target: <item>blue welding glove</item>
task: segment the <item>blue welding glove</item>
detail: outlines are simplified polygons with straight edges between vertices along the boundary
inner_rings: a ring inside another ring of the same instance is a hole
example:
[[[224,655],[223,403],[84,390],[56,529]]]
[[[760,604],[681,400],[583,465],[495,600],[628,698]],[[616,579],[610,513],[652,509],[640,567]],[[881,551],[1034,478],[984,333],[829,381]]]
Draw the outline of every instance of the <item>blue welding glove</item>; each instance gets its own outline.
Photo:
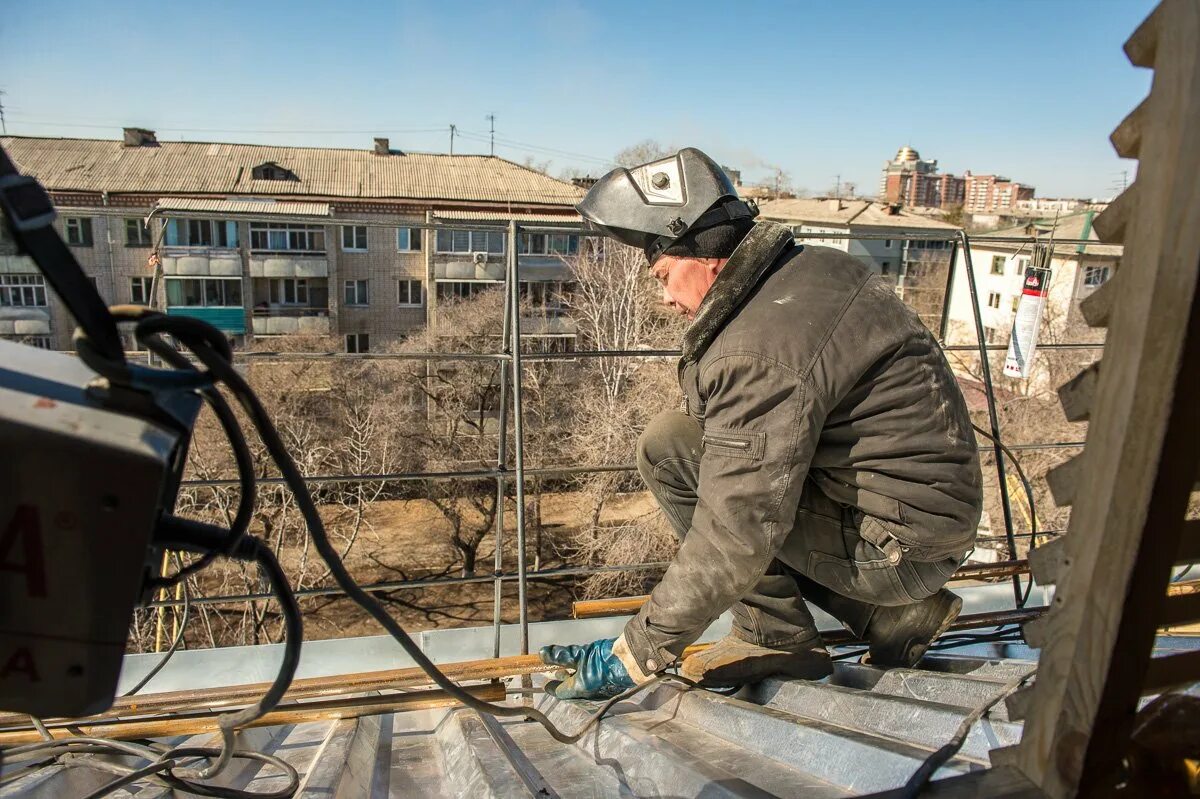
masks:
[[[561,667],[572,672],[562,681],[547,682],[546,691],[559,699],[607,699],[635,686],[625,667],[612,651],[615,639],[601,639],[584,645],[552,646],[543,647],[539,653],[543,662]]]

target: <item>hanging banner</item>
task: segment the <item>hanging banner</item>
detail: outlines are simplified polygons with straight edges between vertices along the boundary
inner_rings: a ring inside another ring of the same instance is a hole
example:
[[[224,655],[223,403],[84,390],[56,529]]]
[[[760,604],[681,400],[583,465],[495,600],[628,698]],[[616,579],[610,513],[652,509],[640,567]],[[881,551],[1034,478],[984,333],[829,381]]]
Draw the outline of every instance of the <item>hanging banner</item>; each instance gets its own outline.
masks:
[[[1025,379],[1029,377],[1049,288],[1051,276],[1051,269],[1031,266],[1025,269],[1022,292],[1012,326],[1009,346],[1003,370],[1003,375]]]

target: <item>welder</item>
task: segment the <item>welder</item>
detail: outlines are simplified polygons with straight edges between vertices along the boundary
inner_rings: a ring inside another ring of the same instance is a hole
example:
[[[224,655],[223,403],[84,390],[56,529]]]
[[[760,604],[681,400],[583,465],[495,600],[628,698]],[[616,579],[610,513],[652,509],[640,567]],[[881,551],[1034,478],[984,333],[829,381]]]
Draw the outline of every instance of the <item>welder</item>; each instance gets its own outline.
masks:
[[[955,619],[963,603],[943,586],[973,548],[982,506],[982,482],[976,444],[964,398],[935,338],[886,283],[859,260],[840,250],[797,242],[787,227],[757,219],[757,207],[742,200],[724,170],[698,149],[687,148],[670,157],[606,174],[577,205],[586,224],[602,235],[645,252],[650,270],[663,286],[663,301],[690,319],[677,368],[683,400],[652,419],[638,440],[637,468],[681,541],[678,552],[647,601],[618,637],[584,645],[544,647],[542,658],[566,669],[566,678],[547,687],[561,699],[612,696],[670,667],[703,686],[734,686],[776,675],[818,680],[832,673],[832,662],[806,601],[826,611],[869,645],[868,662],[881,667],[913,666]],[[724,611],[732,611],[732,632],[679,664],[683,653]]]

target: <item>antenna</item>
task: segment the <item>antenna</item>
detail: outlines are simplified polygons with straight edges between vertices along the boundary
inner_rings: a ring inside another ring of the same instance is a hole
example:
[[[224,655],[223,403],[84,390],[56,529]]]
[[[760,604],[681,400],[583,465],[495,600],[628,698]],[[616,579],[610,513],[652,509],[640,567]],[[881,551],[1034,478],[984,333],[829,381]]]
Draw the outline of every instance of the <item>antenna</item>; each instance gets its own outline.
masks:
[[[0,100],[0,133],[7,135],[6,121],[5,119],[3,102]],[[6,93],[2,90],[0,90],[0,98]]]
[[[841,198],[841,186],[840,173],[835,178],[835,197],[840,200]]]
[[[449,154],[452,155],[454,154],[454,140],[456,133],[456,125],[450,124],[449,128],[450,134],[450,143]]]
[[[489,154],[494,157],[494,150],[495,114],[489,114],[484,117],[490,122],[490,150]]]

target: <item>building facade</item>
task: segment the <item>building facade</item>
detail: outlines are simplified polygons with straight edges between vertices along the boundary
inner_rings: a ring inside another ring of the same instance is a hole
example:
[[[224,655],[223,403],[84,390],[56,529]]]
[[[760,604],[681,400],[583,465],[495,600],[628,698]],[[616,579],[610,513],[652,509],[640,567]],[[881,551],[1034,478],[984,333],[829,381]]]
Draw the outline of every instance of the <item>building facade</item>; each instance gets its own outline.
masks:
[[[280,335],[333,336],[349,352],[369,352],[431,323],[439,304],[503,282],[508,244],[504,229],[510,220],[550,228],[579,224],[574,208],[582,189],[493,156],[404,153],[380,138],[369,151],[185,142],[158,142],[151,131],[128,128],[122,141],[7,137],[0,140],[21,170],[41,180],[60,211],[55,225],[107,304],[136,303],[204,319],[227,333],[237,346]],[[69,349],[73,323],[30,259],[17,255],[14,243],[0,241],[0,335],[53,349]],[[538,301],[548,317],[558,317],[557,300],[571,283],[565,259],[579,249],[579,236],[565,231],[524,233],[518,240],[518,268],[523,292]],[[543,325],[559,340],[547,346],[571,347],[572,327],[566,319]]]
[[[759,204],[761,217],[788,225],[802,242],[841,249],[857,258],[892,285],[901,297],[905,296],[909,276],[918,272],[925,273],[949,266],[951,248],[949,240],[959,231],[957,227],[933,218],[906,212],[896,204],[883,204],[865,200],[843,200],[834,198],[768,200]],[[864,235],[870,238],[851,238]]]
[[[1091,227],[1096,211],[1086,211],[1059,219],[1057,225],[1031,223],[973,238],[971,242],[971,261],[974,272],[985,338],[988,344],[1007,345],[1024,285],[1024,272],[1032,257],[1029,243],[988,242],[988,236],[1022,237],[1037,236],[1039,240],[1097,240]],[[1054,245],[1046,310],[1043,319],[1043,340],[1060,338],[1068,327],[1078,322],[1078,303],[1112,278],[1121,265],[1122,246],[1095,243]],[[974,344],[977,339],[964,255],[960,251],[954,264],[955,276],[948,308],[947,344]]]
[[[1033,200],[1035,188],[1018,183],[997,175],[974,175],[968,171],[964,176],[965,184],[965,197],[963,201],[964,211],[970,213],[1003,213],[1016,210],[1019,202]]]
[[[964,182],[962,178],[949,174],[938,173],[937,161],[924,161],[912,147],[904,146],[898,152],[896,158],[885,164],[881,178],[879,197],[886,204],[898,204],[911,207],[945,208],[962,204],[964,199]]]

